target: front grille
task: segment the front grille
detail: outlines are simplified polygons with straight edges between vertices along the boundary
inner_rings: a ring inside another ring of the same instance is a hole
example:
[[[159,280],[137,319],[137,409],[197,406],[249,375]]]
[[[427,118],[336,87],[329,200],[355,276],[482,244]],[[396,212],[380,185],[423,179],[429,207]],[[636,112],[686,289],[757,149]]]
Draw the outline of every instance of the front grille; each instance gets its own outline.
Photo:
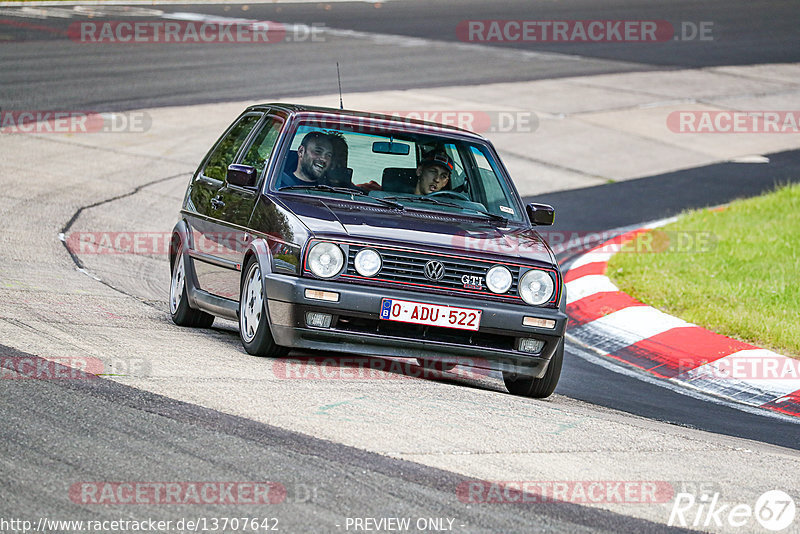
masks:
[[[397,283],[422,285],[432,287],[462,291],[469,291],[495,295],[485,287],[485,276],[489,269],[498,263],[473,260],[465,258],[435,255],[402,250],[377,247],[369,247],[351,244],[349,247],[348,262],[345,275],[352,276],[359,276],[354,266],[355,255],[364,248],[373,248],[379,252],[383,260],[383,266],[379,274],[372,279]],[[432,280],[426,277],[424,273],[425,265],[430,261],[440,261],[444,267],[444,276],[439,280]],[[510,289],[504,296],[508,298],[515,298],[520,268],[506,265],[512,273],[512,285]],[[464,276],[472,277],[482,280],[482,289],[467,287],[462,279]]]

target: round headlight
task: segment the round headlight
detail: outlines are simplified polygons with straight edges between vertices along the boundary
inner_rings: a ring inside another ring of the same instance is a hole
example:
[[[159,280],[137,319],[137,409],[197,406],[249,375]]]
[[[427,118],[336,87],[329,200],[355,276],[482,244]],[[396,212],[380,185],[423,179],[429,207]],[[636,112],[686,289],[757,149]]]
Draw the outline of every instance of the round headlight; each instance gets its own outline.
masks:
[[[372,249],[363,249],[355,256],[354,264],[356,271],[362,276],[367,277],[371,277],[377,274],[382,269],[382,260],[379,253]]]
[[[336,276],[341,270],[344,264],[344,255],[341,249],[335,244],[326,242],[319,242],[312,246],[308,255],[308,266],[312,273],[321,278],[330,278]]]
[[[544,271],[533,269],[524,274],[520,280],[518,289],[520,297],[529,304],[534,305],[540,305],[548,301],[552,296],[554,289],[554,284],[552,279],[548,273]]]
[[[510,289],[513,280],[511,272],[505,267],[501,265],[498,265],[491,268],[486,275],[486,282],[487,286],[492,292],[501,294],[506,292]]]

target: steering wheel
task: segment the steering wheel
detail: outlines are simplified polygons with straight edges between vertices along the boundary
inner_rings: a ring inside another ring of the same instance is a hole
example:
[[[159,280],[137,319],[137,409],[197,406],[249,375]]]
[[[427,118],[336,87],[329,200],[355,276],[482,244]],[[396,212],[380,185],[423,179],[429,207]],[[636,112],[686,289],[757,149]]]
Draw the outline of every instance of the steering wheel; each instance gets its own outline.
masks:
[[[427,196],[430,197],[440,196],[445,197],[450,197],[455,198],[469,202],[472,200],[465,194],[460,192],[449,190],[443,190],[441,191],[433,192],[428,194]]]

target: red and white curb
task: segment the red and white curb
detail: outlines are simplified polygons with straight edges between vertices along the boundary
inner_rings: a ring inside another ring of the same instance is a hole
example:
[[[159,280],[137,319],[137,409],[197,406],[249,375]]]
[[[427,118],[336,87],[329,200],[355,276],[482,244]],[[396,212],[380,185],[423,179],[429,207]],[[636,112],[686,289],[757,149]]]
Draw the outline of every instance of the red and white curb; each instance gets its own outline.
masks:
[[[638,369],[654,377],[740,403],[800,418],[800,361],[714,333],[645,305],[619,290],[606,275],[608,261],[639,233],[664,225],[673,219],[656,222],[618,236],[590,250],[575,261],[564,274],[567,291],[568,336],[598,355]]]

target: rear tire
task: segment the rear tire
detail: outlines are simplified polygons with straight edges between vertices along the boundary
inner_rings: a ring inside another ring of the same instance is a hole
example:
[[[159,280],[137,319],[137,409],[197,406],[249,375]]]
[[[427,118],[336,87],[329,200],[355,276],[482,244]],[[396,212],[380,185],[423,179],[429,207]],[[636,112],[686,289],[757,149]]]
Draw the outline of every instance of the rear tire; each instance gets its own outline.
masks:
[[[239,305],[239,326],[240,338],[245,349],[251,355],[266,357],[283,357],[289,352],[288,348],[277,345],[271,333],[268,316],[266,310],[266,300],[263,290],[262,277],[259,264],[255,257],[251,257],[244,270],[245,274],[241,285]]]
[[[503,377],[506,387],[511,394],[534,398],[545,398],[551,395],[557,386],[560,377],[563,360],[564,348],[564,339],[562,338],[548,365],[545,375],[541,378],[523,376],[503,371]]]
[[[188,301],[186,286],[186,272],[183,251],[183,247],[181,246],[174,259],[171,279],[169,300],[171,316],[174,323],[179,326],[207,328],[211,326],[214,320],[214,316],[205,312],[191,308]]]

